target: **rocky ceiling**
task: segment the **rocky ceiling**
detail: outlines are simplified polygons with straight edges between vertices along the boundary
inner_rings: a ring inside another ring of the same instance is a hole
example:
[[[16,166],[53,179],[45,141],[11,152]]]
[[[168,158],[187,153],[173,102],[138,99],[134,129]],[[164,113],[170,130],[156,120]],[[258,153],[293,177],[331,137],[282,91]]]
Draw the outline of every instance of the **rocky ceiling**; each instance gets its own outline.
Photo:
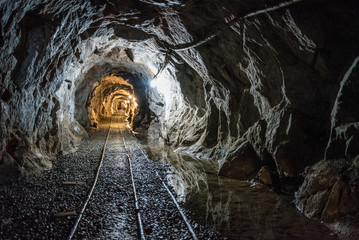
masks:
[[[200,158],[219,161],[219,174],[240,179],[251,179],[262,166],[267,166],[273,175],[277,175],[282,183],[301,181],[303,171],[308,166],[313,166],[304,172],[304,182],[297,193],[297,207],[309,216],[326,219],[358,212],[359,124],[358,66],[359,54],[359,6],[355,1],[313,0],[292,1],[214,0],[203,1],[195,0],[93,0],[89,1],[39,0],[20,0],[16,1],[1,1],[0,73],[1,77],[0,99],[1,109],[0,131],[1,135],[0,156],[2,169],[14,165],[28,173],[51,166],[51,160],[57,153],[73,151],[81,139],[87,135],[85,128],[90,124],[86,104],[95,83],[111,72],[129,80],[138,94],[140,109],[135,126],[145,126],[152,139],[158,137],[181,152]],[[341,200],[337,198],[339,192],[344,192]]]

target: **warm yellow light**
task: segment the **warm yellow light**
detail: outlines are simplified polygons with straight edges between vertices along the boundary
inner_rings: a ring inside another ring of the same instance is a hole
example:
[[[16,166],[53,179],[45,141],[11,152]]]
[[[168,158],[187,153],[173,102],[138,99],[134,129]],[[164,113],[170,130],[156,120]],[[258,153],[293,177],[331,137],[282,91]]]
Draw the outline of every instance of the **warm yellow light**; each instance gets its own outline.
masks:
[[[130,96],[127,98],[132,99],[132,95],[128,95]]]

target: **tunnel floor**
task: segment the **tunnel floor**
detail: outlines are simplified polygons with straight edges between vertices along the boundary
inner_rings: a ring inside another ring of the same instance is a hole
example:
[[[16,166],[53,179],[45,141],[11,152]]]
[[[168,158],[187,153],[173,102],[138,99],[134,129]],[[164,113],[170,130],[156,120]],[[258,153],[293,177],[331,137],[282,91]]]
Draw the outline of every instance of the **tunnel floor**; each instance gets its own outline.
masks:
[[[150,160],[143,155],[143,151],[139,143],[131,134],[125,123],[119,117],[112,121],[104,159],[96,187],[74,237],[76,239],[139,239],[139,234],[133,195],[127,153],[131,157],[134,181],[136,186],[143,226],[146,239],[190,239],[191,236],[175,204],[163,186],[161,179],[165,179],[168,172],[168,165],[160,162]],[[63,156],[59,156],[52,169],[39,178],[32,177],[25,179],[9,179],[0,185],[1,220],[0,229],[0,239],[63,239],[67,238],[72,228],[90,189],[98,164],[110,121],[104,121],[97,129],[92,131],[89,138],[84,140],[78,151]],[[189,220],[199,238],[204,239],[221,239],[219,235],[201,226],[194,221]],[[126,150],[122,141],[126,141]]]
[[[179,155],[168,149],[153,143],[140,143],[131,133],[123,120],[117,116],[112,122],[104,160],[96,187],[75,235],[75,239],[139,239],[139,235],[127,155],[131,157],[134,177],[144,232],[146,239],[192,239],[189,231],[178,210],[163,186],[161,180],[165,181],[168,186],[172,186],[194,231],[199,239],[336,239],[325,225],[305,217],[295,209],[292,197],[278,195],[267,189],[250,188],[249,183],[217,176],[213,164]],[[77,151],[58,158],[52,170],[39,177],[9,179],[0,183],[0,222],[0,239],[62,239],[67,238],[90,188],[99,162],[110,121],[105,121],[97,129],[92,131],[89,138],[85,139]],[[143,154],[146,148],[149,159]],[[125,140],[127,147],[123,148]]]

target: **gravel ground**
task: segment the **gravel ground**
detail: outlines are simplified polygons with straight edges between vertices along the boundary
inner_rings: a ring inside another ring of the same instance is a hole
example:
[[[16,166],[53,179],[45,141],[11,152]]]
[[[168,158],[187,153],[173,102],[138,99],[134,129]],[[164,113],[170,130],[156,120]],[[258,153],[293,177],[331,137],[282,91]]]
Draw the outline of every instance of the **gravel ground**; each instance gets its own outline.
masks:
[[[76,211],[78,213],[82,203],[91,185],[95,170],[96,170],[106,134],[103,130],[96,132],[83,142],[83,143],[76,153],[67,154],[66,156],[60,156],[54,162],[53,169],[39,177],[11,179],[1,183],[0,190],[0,214],[1,218],[0,233],[0,239],[60,239],[66,238],[70,231],[76,216],[55,217],[55,213]],[[63,185],[63,181],[82,181],[86,185],[77,185],[71,186]]]
[[[132,137],[128,130],[122,129],[123,135],[118,127],[111,129],[105,157],[98,181],[91,200],[75,235],[75,239],[138,239],[139,237],[128,162],[126,152],[131,156],[134,177],[146,239],[191,239],[189,232],[175,205],[163,186],[160,178],[156,175],[156,171],[164,180],[166,174],[170,174],[168,165],[149,160],[145,157],[136,139]],[[40,177],[9,179],[0,184],[0,239],[66,239],[68,236],[90,188],[96,172],[105,138],[107,133],[106,129],[100,129],[92,132],[75,153],[59,156],[51,171],[45,173]],[[224,238],[189,219],[199,239],[220,239]],[[64,185],[63,181],[79,181],[85,184],[69,185]],[[64,212],[77,212],[73,215],[61,217],[55,215]],[[123,146],[123,138],[126,142],[127,150]]]
[[[151,161],[143,153],[147,143],[140,144],[122,124],[113,124],[107,145],[106,152],[97,185],[74,238],[79,239],[140,239],[137,224],[127,153],[131,157],[135,183],[146,239],[192,239],[184,222],[171,198],[162,184],[161,179],[171,179],[171,185],[166,181],[167,186],[173,185],[179,195],[183,209],[199,239],[331,239],[337,239],[326,226],[317,221],[306,218],[299,213],[292,204],[292,197],[278,195],[265,189],[250,188],[249,183],[217,176],[215,171],[204,163],[162,149],[148,151]],[[6,179],[0,182],[0,239],[67,239],[91,187],[99,162],[107,132],[106,124],[103,128],[92,132],[89,137],[83,141],[77,152],[58,157],[51,171],[46,172],[40,177]],[[63,185],[63,181],[79,181],[85,184]],[[69,216],[55,216],[63,212],[77,212]],[[124,139],[127,147],[124,147]]]

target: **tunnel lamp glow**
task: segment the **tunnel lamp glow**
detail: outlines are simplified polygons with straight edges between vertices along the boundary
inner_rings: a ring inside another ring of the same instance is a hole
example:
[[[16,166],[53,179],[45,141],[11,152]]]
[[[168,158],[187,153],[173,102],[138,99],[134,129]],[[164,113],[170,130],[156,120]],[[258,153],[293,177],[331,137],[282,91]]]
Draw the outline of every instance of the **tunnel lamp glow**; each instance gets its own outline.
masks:
[[[152,79],[154,80],[151,80],[150,85],[151,88],[155,88],[157,84],[156,81],[156,79]]]
[[[155,78],[150,82],[150,86],[151,88],[155,88],[160,92],[163,94],[165,94],[169,92],[171,87],[171,83],[165,76],[165,74],[161,73],[163,74],[161,74]]]
[[[132,95],[129,95],[128,98],[131,99],[132,99]]]

